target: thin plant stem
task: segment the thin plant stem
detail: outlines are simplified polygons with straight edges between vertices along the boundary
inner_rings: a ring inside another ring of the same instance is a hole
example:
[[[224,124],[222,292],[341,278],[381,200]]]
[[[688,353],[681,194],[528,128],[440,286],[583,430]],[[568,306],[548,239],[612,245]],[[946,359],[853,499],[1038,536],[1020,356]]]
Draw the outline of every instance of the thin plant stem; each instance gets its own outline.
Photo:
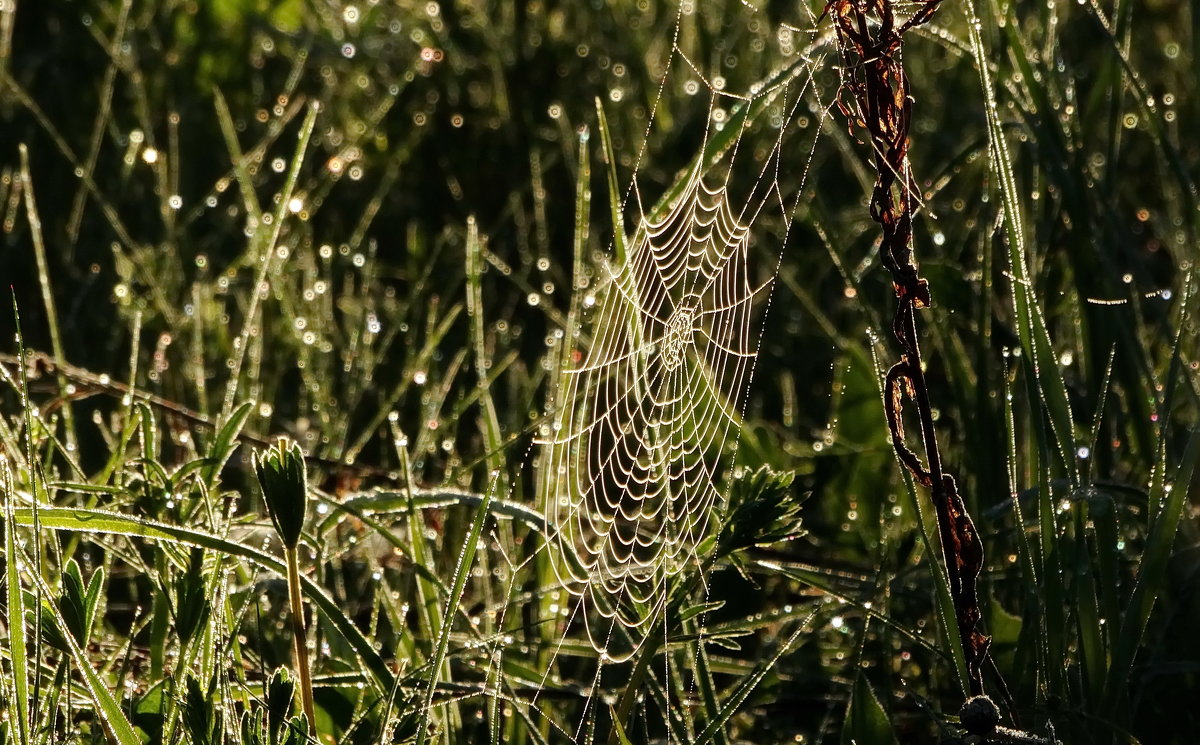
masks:
[[[55,361],[59,370],[66,363],[66,359],[53,292],[50,282],[49,269],[41,222],[34,194],[30,172],[29,154],[26,146],[23,142],[19,147],[22,183],[28,222],[33,244],[41,292]],[[65,376],[58,372],[56,377],[62,402],[63,419],[68,448],[72,453],[77,450],[76,430],[71,399],[71,388]]]
[[[293,631],[295,665],[299,677],[302,705],[309,727],[310,734],[316,732],[315,712],[310,665],[307,648],[307,637],[304,614],[297,548],[292,547],[285,550],[289,594]]]

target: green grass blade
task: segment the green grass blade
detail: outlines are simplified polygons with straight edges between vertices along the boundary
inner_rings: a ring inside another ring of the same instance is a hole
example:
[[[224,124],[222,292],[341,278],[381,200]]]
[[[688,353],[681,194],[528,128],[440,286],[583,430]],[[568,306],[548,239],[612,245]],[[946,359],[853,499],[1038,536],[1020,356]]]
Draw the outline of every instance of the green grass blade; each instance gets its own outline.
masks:
[[[1148,623],[1151,612],[1163,588],[1166,578],[1167,567],[1181,519],[1188,503],[1187,496],[1192,486],[1195,468],[1200,452],[1200,427],[1193,427],[1182,457],[1173,474],[1162,490],[1151,494],[1151,500],[1161,500],[1163,506],[1147,540],[1136,584],[1126,607],[1106,683],[1104,701],[1101,711],[1112,711],[1126,692],[1128,678]]]
[[[39,507],[38,514],[42,527],[65,531],[138,537],[156,541],[206,548],[231,556],[241,556],[285,578],[288,569],[281,559],[246,545],[196,530],[138,518],[103,510]],[[305,596],[346,640],[363,662],[380,691],[389,691],[393,685],[394,676],[371,642],[359,630],[321,586],[305,575],[301,575],[301,583]],[[33,525],[33,510],[29,508],[14,509],[16,525]]]
[[[613,729],[616,738],[619,745],[633,745],[625,731],[625,729],[621,722],[619,717],[614,712],[611,717],[613,725]]]
[[[1052,467],[1047,461],[1052,457],[1042,429],[1030,422],[1038,434],[1037,458],[1034,465],[1038,481],[1038,516],[1041,561],[1040,569],[1042,606],[1042,645],[1045,651],[1045,664],[1042,670],[1048,695],[1059,696],[1064,692],[1064,672],[1061,660],[1065,659],[1067,602],[1063,579],[1061,550],[1063,546],[1057,522],[1057,503],[1059,496],[1051,476]]]
[[[1085,684],[1084,692],[1090,705],[1097,701],[1102,693],[1107,663],[1102,624],[1092,559],[1087,538],[1087,526],[1090,521],[1089,504],[1086,499],[1080,499],[1073,504],[1074,519],[1071,546],[1074,581],[1069,593],[1075,613],[1079,637],[1079,649]]]
[[[369,423],[342,458],[347,462],[354,462],[361,451],[377,433],[397,404],[410,387],[412,380],[411,376],[405,376],[401,382],[393,389],[383,401]],[[463,305],[459,304],[450,308],[439,322],[433,332],[427,336],[425,343],[413,363],[419,370],[425,367],[438,350],[463,309]]]
[[[816,614],[814,609],[778,647],[773,655],[763,658],[748,675],[744,677],[728,698],[715,718],[708,722],[705,728],[691,745],[708,745],[724,727],[729,720],[737,713],[741,706],[761,681],[775,666],[784,655],[791,651]]]
[[[970,694],[970,678],[958,624],[956,610],[947,572],[940,559],[943,555],[935,517],[926,510],[910,476],[904,471],[904,479],[910,506],[917,518],[923,547],[926,553],[928,565],[934,581],[936,605],[941,627],[954,664],[961,690],[964,697]]]
[[[1030,371],[1036,383],[1038,399],[1051,429],[1058,459],[1064,472],[1075,486],[1078,482],[1075,455],[1076,451],[1071,414],[1064,380],[1035,291],[1025,244],[1025,231],[1022,218],[1023,208],[1003,127],[1000,118],[990,70],[991,59],[982,39],[979,21],[973,0],[968,0],[966,6],[971,44],[984,96],[992,170],[1000,184],[1012,285],[1012,301],[1022,347],[1026,354]]]
[[[339,512],[348,512],[357,517],[364,515],[415,514],[409,508],[419,511],[445,508],[454,506],[475,507],[487,501],[489,510],[495,517],[516,521],[544,535],[549,535],[550,531],[546,518],[535,509],[522,503],[492,498],[485,494],[444,488],[440,489],[413,489],[411,495],[389,490],[380,490],[358,495],[349,495],[340,502],[329,500],[331,512],[321,524],[320,533],[327,532],[339,518]]]
[[[627,237],[624,224],[623,211],[623,200],[620,192],[619,181],[616,169],[617,165],[610,131],[601,99],[597,97],[595,101],[603,154],[605,159],[613,235],[614,256],[618,265],[623,265],[627,257]]]
[[[258,290],[269,277],[276,245],[299,175],[320,107],[315,103],[310,105],[298,135],[297,145],[281,191],[277,208],[267,235],[260,215],[252,240],[251,250],[259,265],[249,304],[232,361],[222,412],[227,415],[233,410],[241,377],[241,370],[257,315],[262,293]]]
[[[924,509],[922,500],[916,490],[914,482],[906,469],[901,469],[908,505],[916,519],[920,532],[921,544],[928,558],[927,563],[934,583],[935,605],[947,647],[954,664],[961,691],[964,697],[970,693],[970,679],[957,619],[957,614],[947,572],[939,557],[943,556],[940,546],[939,534],[935,516]],[[877,389],[882,404],[886,407],[888,402],[882,401],[884,372],[880,369],[877,358],[874,363]]]
[[[56,376],[60,395],[63,401],[62,410],[66,442],[71,453],[77,451],[77,436],[69,383],[62,371],[67,363],[58,316],[51,284],[45,243],[43,237],[42,225],[35,198],[29,164],[29,156],[27,146],[23,142],[19,147],[22,189],[24,193],[27,220],[30,228],[47,325],[57,369]]]
[[[221,90],[217,89],[214,92],[214,104],[221,131],[223,135],[240,189],[247,215],[256,219],[260,218],[262,213],[246,158],[239,143],[235,123]]]
[[[91,661],[74,637],[56,605],[48,603],[46,610],[52,617],[68,647],[68,651],[81,675],[85,686],[96,707],[96,713],[100,716],[110,740],[117,745],[142,745],[141,741],[111,692],[96,672]],[[51,592],[39,575],[33,574],[43,596],[52,596]]]
[[[28,656],[26,645],[25,612],[24,598],[21,587],[20,554],[17,550],[13,516],[13,501],[15,497],[11,471],[6,460],[0,459],[0,488],[3,492],[4,508],[4,525],[6,568],[8,652],[11,666],[9,684],[10,708],[9,719],[15,722],[14,734],[18,743],[25,745],[30,741],[30,710]]]
[[[403,495],[407,501],[408,518],[406,522],[409,536],[410,552],[414,565],[422,567],[430,574],[436,575],[436,569],[429,556],[424,530],[424,516],[416,509],[412,470],[405,440],[393,423],[394,437],[399,455],[405,488]],[[417,608],[420,620],[426,634],[423,652],[432,655],[432,647],[428,646],[428,640],[440,634],[444,620],[439,614],[436,585],[419,572],[416,583]]]
[[[715,719],[720,717],[716,688],[713,680],[707,647],[701,642],[695,656],[696,673],[695,677],[704,707],[706,721]],[[727,745],[728,741],[724,727],[716,729],[713,738],[715,745]]]
[[[1017,532],[1018,557],[1025,581],[1025,616],[1040,623],[1028,623],[1028,629],[1040,624],[1042,603],[1039,589],[1038,567],[1035,561],[1034,550],[1025,527],[1026,521],[1020,499],[1015,497],[1011,499],[1013,523]],[[1017,470],[1017,439],[1011,378],[1006,358],[1003,372],[1004,416],[1006,453],[1007,457],[1006,472],[1010,495],[1019,494]],[[1019,660],[1032,657],[1042,664],[1045,660],[1045,648],[1041,635],[1021,634],[1015,658]],[[1032,652],[1024,641],[1033,639],[1034,647]]]
[[[439,673],[447,655],[452,625],[452,619],[463,595],[483,528],[487,520],[490,499],[496,485],[494,480],[484,499],[476,509],[470,530],[461,551],[455,571],[450,593],[443,615],[443,620],[433,657],[429,665],[429,677],[426,684],[417,734],[417,745],[424,745],[427,737],[428,724]]]
[[[488,471],[497,474],[502,473],[504,464],[503,454],[498,450],[502,445],[503,437],[496,408],[489,383],[489,363],[487,351],[482,292],[483,248],[476,221],[472,216],[468,219],[466,245],[467,311],[470,323],[478,390],[482,412],[484,434],[487,450],[494,454],[488,457]]]
[[[1151,103],[1154,99],[1144,83],[1144,76],[1133,66],[1128,53],[1114,33],[1109,19],[1104,18],[1100,4],[1084,3],[1085,10],[1094,16],[1106,36],[1126,75],[1125,82],[1132,92],[1131,99],[1137,107],[1141,116],[1148,124],[1153,135],[1153,141],[1169,171],[1176,180],[1180,188],[1193,202],[1200,201],[1200,191],[1189,173],[1185,159],[1170,134],[1160,110]],[[1195,210],[1185,210],[1192,232],[1200,231],[1200,218]],[[1200,31],[1200,14],[1192,13],[1193,20]],[[1193,55],[1195,61],[1200,65],[1200,55]]]
[[[864,675],[860,672],[856,679],[846,711],[846,725],[843,730],[842,745],[894,745],[896,741],[887,713]]]
[[[37,506],[40,497],[46,494],[42,462],[35,451],[33,406],[29,396],[29,383],[25,364],[19,364],[19,391],[25,432],[24,447],[34,505],[30,522],[33,532],[34,561],[29,575],[40,581],[43,555],[40,515]],[[18,664],[22,669],[19,681],[14,681],[14,691],[23,686],[25,696],[16,698],[26,733],[27,743],[35,707],[30,704],[28,689],[29,659],[35,661],[33,672],[35,676],[33,698],[37,700],[41,681],[40,668],[36,663],[42,656],[42,638],[39,632],[35,636],[31,655],[23,651],[19,662],[14,659],[14,677],[16,677]],[[22,559],[15,547],[9,552],[7,542],[13,539],[15,523],[12,499],[15,495],[15,483],[10,474],[6,496],[6,555],[9,559],[10,573]],[[25,343],[14,289],[12,299],[18,356],[19,361],[25,360]],[[41,594],[34,597],[34,630],[40,629],[42,622]],[[6,580],[9,592],[20,592],[20,571]],[[21,600],[15,605],[9,604],[10,614],[13,608],[24,608]],[[20,645],[24,647],[26,637],[21,637]],[[16,624],[23,629],[24,618]]]

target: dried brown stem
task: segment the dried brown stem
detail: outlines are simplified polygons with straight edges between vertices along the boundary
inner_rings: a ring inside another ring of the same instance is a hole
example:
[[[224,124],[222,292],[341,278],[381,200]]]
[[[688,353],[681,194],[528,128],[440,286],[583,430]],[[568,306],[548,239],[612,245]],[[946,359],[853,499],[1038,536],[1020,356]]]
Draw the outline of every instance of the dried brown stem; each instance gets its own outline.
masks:
[[[938,9],[941,0],[924,0],[915,14],[897,26],[891,0],[830,0],[824,11],[834,20],[844,64],[843,88],[837,103],[852,130],[865,130],[872,149],[877,178],[870,205],[870,215],[882,228],[880,255],[890,274],[898,301],[892,331],[901,348],[901,359],[889,370],[885,382],[885,413],[897,457],[919,483],[930,488],[972,694],[982,694],[981,666],[986,659],[990,639],[977,629],[981,617],[976,584],[983,562],[983,546],[952,477],[943,471],[920,349],[916,311],[932,304],[928,283],[920,277],[912,255],[912,213],[918,199],[907,160],[912,100],[909,95],[909,82],[900,58],[903,33],[928,21]],[[925,463],[906,445],[902,417],[904,398],[912,400],[920,426]]]
[[[218,418],[202,413],[183,404],[96,372],[70,364],[56,362],[54,357],[41,351],[27,349],[24,362],[15,355],[0,353],[0,365],[9,376],[15,376],[22,364],[30,381],[36,381],[50,375],[60,375],[72,384],[75,390],[67,397],[60,395],[40,405],[40,409],[45,415],[62,406],[66,400],[79,401],[95,396],[105,396],[119,400],[127,396],[164,412],[168,417],[213,431],[218,430],[222,423]],[[391,480],[391,470],[313,455],[305,455],[306,462],[321,465],[337,472],[344,480],[352,482],[355,478]],[[241,441],[267,447],[274,443],[275,439],[244,431],[238,436]]]

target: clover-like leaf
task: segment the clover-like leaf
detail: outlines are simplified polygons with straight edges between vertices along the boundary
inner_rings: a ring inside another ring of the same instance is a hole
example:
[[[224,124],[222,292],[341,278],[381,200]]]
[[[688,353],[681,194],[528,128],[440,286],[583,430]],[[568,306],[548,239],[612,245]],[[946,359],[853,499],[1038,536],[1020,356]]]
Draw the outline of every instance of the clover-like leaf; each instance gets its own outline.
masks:
[[[792,539],[804,534],[801,524],[801,507],[808,494],[796,495],[792,488],[795,473],[790,471],[778,472],[765,466],[736,480],[730,494],[725,520],[717,537],[717,556],[727,556],[746,548]]]
[[[267,508],[277,533],[286,548],[293,549],[298,545],[306,514],[307,490],[306,471],[303,453],[298,444],[281,437],[273,446],[254,452],[253,463]]]
[[[294,707],[296,684],[286,669],[281,667],[274,672],[268,682],[266,695],[267,725],[271,744],[282,742],[281,732],[288,723]]]

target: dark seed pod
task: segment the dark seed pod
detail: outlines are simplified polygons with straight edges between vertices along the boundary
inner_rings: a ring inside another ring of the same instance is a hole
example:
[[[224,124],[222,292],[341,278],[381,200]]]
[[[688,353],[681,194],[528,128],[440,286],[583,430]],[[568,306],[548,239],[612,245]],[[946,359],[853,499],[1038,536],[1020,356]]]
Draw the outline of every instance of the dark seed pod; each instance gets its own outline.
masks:
[[[298,545],[305,519],[307,484],[303,452],[297,443],[281,438],[275,445],[254,453],[253,463],[268,511],[278,535],[286,548],[293,549]]]
[[[986,735],[993,732],[1000,722],[1000,713],[995,703],[988,697],[984,695],[979,695],[970,698],[964,703],[960,711],[960,722],[964,729],[969,733],[977,735]]]

